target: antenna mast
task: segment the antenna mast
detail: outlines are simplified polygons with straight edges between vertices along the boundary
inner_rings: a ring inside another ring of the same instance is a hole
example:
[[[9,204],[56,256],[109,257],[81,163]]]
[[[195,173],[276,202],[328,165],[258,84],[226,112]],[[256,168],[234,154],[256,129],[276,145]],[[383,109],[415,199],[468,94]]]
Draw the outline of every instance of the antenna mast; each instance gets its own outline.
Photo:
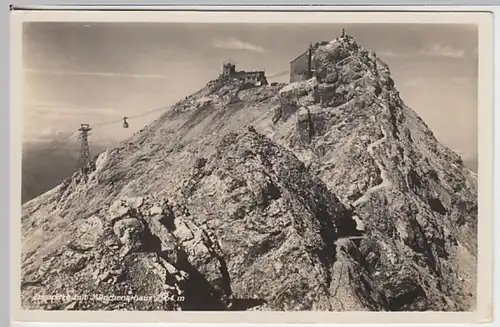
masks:
[[[89,171],[92,167],[91,156],[90,149],[88,141],[89,132],[91,129],[89,124],[81,124],[81,128],[78,130],[81,132],[80,137],[82,141],[81,143],[81,147],[79,161],[79,166],[84,177],[87,181],[87,175]]]

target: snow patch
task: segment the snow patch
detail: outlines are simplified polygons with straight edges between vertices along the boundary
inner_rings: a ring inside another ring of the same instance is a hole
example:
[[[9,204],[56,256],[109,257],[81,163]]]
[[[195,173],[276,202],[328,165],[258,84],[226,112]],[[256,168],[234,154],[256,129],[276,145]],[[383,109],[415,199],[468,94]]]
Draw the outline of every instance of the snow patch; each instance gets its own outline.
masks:
[[[380,176],[382,180],[381,183],[370,188],[366,191],[364,195],[357,199],[353,204],[355,206],[368,201],[371,194],[381,189],[390,187],[391,185],[388,179],[387,172],[385,168],[375,157],[373,152],[373,148],[379,145],[387,139],[387,133],[382,126],[381,129],[383,136],[382,138],[368,145],[367,150],[372,157],[375,161],[380,171]]]
[[[364,223],[360,217],[354,214],[353,219],[356,223],[356,229],[359,231],[363,231],[365,230],[365,226]]]
[[[95,178],[96,176],[99,172],[104,170],[108,161],[109,155],[109,150],[106,150],[97,157],[95,164],[95,169],[89,174],[88,178],[89,184],[93,184],[93,185],[97,184],[97,179]]]
[[[204,106],[210,104],[213,100],[213,99],[209,97],[204,96],[202,97],[195,102],[197,102],[197,106],[199,107]]]
[[[180,240],[185,241],[193,239],[194,237],[193,233],[185,223],[179,219],[175,219],[174,222],[176,228],[174,232],[175,236],[179,238]]]
[[[152,216],[159,215],[163,213],[163,210],[159,204],[155,204],[149,211],[149,215]]]
[[[144,201],[144,197],[126,197],[126,196],[117,200],[112,204],[108,210],[108,219],[113,220],[119,219],[123,217],[128,214],[131,208],[138,209],[143,205]]]
[[[105,166],[108,161],[109,154],[109,150],[107,150],[105,151],[99,155],[96,161],[95,167],[95,172],[101,171]]]

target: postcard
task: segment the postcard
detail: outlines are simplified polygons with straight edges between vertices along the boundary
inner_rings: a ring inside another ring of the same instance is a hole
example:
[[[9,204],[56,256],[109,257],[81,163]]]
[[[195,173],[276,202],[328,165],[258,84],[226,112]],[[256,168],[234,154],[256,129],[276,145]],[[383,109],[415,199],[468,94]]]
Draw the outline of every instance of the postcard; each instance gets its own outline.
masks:
[[[492,292],[492,63],[492,15],[487,13],[412,12],[185,10],[178,11],[12,10],[12,219],[12,310],[17,321],[113,322],[482,322],[491,320]]]

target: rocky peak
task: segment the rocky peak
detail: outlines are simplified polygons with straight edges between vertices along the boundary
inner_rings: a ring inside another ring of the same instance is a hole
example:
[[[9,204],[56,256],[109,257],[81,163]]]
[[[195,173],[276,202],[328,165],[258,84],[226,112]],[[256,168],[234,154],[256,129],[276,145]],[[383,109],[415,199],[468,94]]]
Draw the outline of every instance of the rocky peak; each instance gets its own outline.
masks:
[[[178,298],[157,304],[143,304],[144,308],[212,310],[216,309],[321,310],[468,310],[474,306],[476,257],[477,193],[475,177],[463,164],[459,156],[439,143],[421,118],[401,101],[387,65],[349,36],[313,46],[314,78],[285,85],[270,85],[248,88],[236,80],[213,80],[197,93],[187,97],[132,138],[101,154],[87,183],[77,173],[62,185],[23,206],[23,304],[30,308],[46,307],[44,303],[30,301],[32,294],[60,291],[62,286],[74,293],[122,292],[141,295],[169,292]],[[118,302],[90,302],[82,300],[77,305],[83,308],[136,308],[140,306]],[[127,273],[102,284],[97,282],[107,261]],[[80,250],[71,243],[84,235],[91,240]],[[60,301],[56,307],[71,305]]]

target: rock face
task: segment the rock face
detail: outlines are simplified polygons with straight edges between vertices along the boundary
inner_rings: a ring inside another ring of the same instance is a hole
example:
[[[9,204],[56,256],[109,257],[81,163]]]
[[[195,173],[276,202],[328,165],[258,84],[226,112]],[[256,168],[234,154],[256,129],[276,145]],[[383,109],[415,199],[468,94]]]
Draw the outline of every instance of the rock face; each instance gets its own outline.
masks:
[[[80,310],[374,310],[396,311],[407,310],[459,311],[475,309],[477,235],[477,197],[476,176],[464,167],[460,157],[439,143],[422,120],[401,101],[387,65],[348,36],[318,45],[313,54],[316,77],[293,84],[243,88],[239,81],[212,81],[203,89],[180,102],[134,137],[100,154],[86,184],[77,172],[51,191],[23,205],[22,224],[22,305],[27,309]]]

